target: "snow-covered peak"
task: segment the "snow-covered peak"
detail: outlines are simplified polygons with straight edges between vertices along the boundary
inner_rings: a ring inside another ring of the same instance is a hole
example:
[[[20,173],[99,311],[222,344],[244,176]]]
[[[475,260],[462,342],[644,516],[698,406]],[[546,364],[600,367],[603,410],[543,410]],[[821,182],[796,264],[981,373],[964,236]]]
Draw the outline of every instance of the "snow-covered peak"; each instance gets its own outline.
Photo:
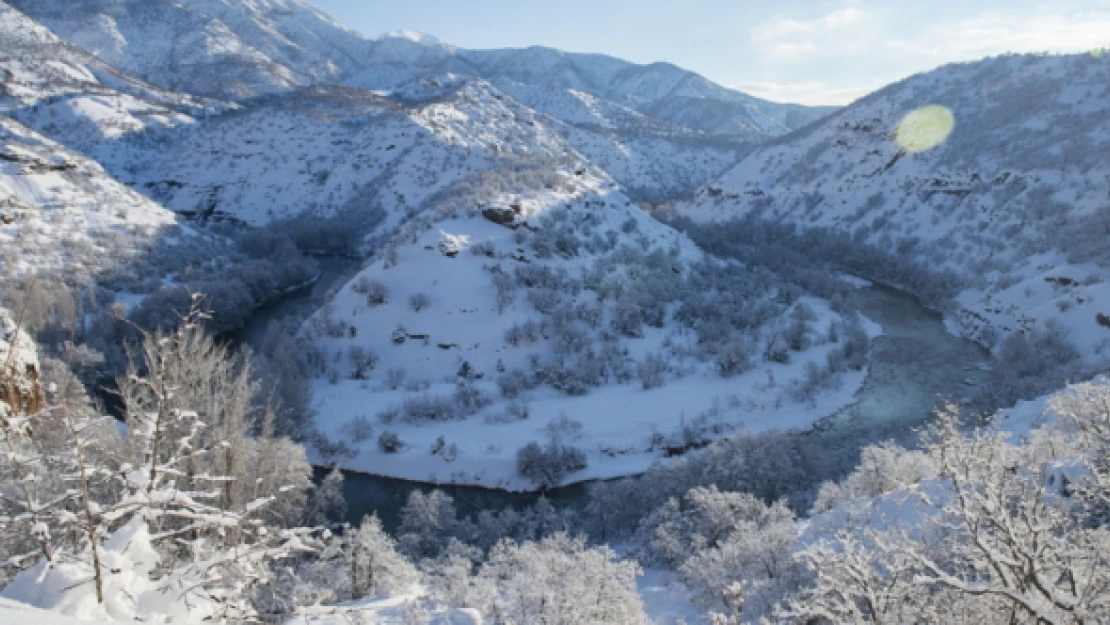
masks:
[[[355,69],[366,51],[367,41],[309,4],[296,0],[85,0],[79,3],[58,0],[12,0],[11,4],[78,46],[82,47],[109,64],[161,86],[211,96],[233,99],[286,90],[311,82],[334,79]]]
[[[396,30],[386,33],[378,38],[378,42],[384,39],[402,39],[427,47],[444,46],[448,45],[438,38],[428,34],[417,31],[409,30]]]
[[[229,105],[159,88],[114,68],[81,49],[63,40],[43,26],[6,3],[0,2],[0,39],[5,43],[0,49],[0,73],[4,78],[4,87],[0,92],[0,111],[73,149],[90,155],[99,143],[153,128],[165,128],[189,124],[211,112],[225,110]]]

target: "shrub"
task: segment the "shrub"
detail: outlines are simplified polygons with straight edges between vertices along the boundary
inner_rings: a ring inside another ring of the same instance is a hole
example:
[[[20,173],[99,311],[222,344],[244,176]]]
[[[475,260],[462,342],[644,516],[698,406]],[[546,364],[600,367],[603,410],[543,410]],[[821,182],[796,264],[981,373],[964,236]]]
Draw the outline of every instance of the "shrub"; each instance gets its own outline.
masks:
[[[520,475],[530,480],[534,484],[543,488],[556,485],[561,482],[567,473],[583,469],[587,466],[585,454],[581,450],[571,446],[550,444],[543,448],[537,442],[531,441],[517,452],[517,468]]]
[[[364,415],[357,415],[342,426],[342,430],[345,435],[349,436],[354,443],[361,443],[371,438],[373,431],[372,426],[368,418]]]
[[[519,368],[515,368],[498,378],[497,382],[501,395],[507,399],[515,399],[519,397],[523,391],[530,390],[535,387],[532,377]]]
[[[394,432],[384,430],[378,439],[378,448],[384,453],[390,453],[390,454],[399,452],[404,446],[398,435]]]
[[[409,305],[414,312],[419,312],[428,306],[430,302],[428,296],[420,292],[418,292],[411,295],[409,299]]]
[[[348,356],[352,369],[351,379],[362,380],[368,379],[369,375],[375,368],[379,360],[377,354],[372,350],[367,349],[360,346],[354,345],[349,347],[348,352]]]
[[[476,413],[486,406],[490,404],[492,400],[469,380],[460,380],[456,385],[453,397],[457,410],[460,415],[471,415]]]
[[[726,378],[741,374],[754,368],[753,355],[754,350],[750,341],[735,339],[725,345],[718,354],[715,360],[716,369],[719,375]]]
[[[404,384],[406,376],[406,372],[404,368],[399,367],[395,367],[389,369],[386,373],[386,385],[392,390],[396,390]]]
[[[419,396],[406,398],[401,409],[401,416],[407,423],[421,423],[429,421],[442,421],[453,420],[458,416],[455,405],[450,398],[432,395],[426,393]]]
[[[383,305],[388,302],[388,286],[377,280],[371,280],[365,284],[365,294],[368,305],[373,307]]]
[[[669,367],[665,359],[660,354],[652,353],[647,355],[644,361],[638,366],[637,371],[639,377],[645,390],[662,387],[666,384],[666,376],[669,371]]]

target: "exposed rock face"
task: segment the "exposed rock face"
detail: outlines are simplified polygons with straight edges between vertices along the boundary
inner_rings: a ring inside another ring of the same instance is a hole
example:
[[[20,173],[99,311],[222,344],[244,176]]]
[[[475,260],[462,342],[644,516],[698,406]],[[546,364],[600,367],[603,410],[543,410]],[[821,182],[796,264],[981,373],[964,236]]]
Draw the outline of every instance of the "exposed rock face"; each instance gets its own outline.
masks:
[[[498,208],[488,208],[483,210],[482,214],[487,220],[500,225],[507,225],[512,224],[516,217],[518,211],[512,209]]]
[[[19,330],[9,314],[0,308],[0,401],[7,404],[16,411],[29,414],[37,412],[45,406],[45,395],[39,379],[40,369],[34,343],[27,334]]]

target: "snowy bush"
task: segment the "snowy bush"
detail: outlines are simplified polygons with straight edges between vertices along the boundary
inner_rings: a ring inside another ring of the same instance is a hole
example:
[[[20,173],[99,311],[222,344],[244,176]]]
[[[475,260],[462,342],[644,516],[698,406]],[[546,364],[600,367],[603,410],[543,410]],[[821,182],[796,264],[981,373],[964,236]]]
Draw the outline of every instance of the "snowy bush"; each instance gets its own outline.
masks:
[[[364,380],[368,379],[370,374],[376,367],[379,360],[376,352],[358,345],[351,345],[348,349],[348,357],[351,367],[351,378],[357,380]]]
[[[513,623],[592,623],[600,625],[637,625],[647,620],[636,587],[636,579],[641,573],[640,567],[633,562],[621,561],[609,547],[587,547],[585,537],[573,538],[561,533],[539,541],[520,544],[510,541],[501,542],[493,548],[478,574],[476,583],[492,589],[494,593],[482,608],[483,613]]]
[[[642,387],[645,390],[662,387],[666,384],[667,376],[670,370],[666,360],[661,354],[651,353],[646,356],[644,361],[637,368],[637,375],[641,381]]]
[[[456,383],[453,398],[457,413],[462,417],[473,415],[492,402],[491,398],[471,381],[463,379]]]
[[[515,399],[519,397],[522,392],[533,389],[535,386],[532,376],[520,369],[514,368],[498,378],[497,383],[502,397],[509,399]]]
[[[729,378],[746,372],[754,368],[754,348],[750,341],[742,339],[735,339],[725,344],[720,350],[715,359],[716,370],[721,377]]]
[[[420,576],[413,564],[397,550],[397,542],[384,531],[376,515],[364,517],[357,529],[345,525],[341,534],[332,537],[319,555],[307,564],[301,574],[315,584],[325,589],[325,597],[331,604],[366,598],[384,597],[408,592]]]
[[[342,431],[353,443],[360,443],[366,441],[372,436],[373,430],[372,426],[368,418],[364,415],[357,415],[342,425]]]
[[[396,453],[403,449],[404,445],[401,441],[399,436],[394,432],[387,430],[382,432],[378,439],[378,447],[381,452],[391,454]]]
[[[387,304],[389,292],[385,284],[377,280],[369,280],[358,285],[360,291],[362,291],[366,298],[367,305],[372,307]]]
[[[418,292],[411,295],[409,299],[409,305],[413,312],[419,312],[428,306],[430,302],[428,296],[420,292]]]
[[[520,475],[528,479],[535,485],[542,488],[558,485],[568,473],[584,469],[587,465],[585,454],[578,448],[568,445],[555,444],[550,442],[545,446],[541,447],[538,442],[532,441],[517,451],[517,470]]]
[[[1064,329],[1053,320],[1041,327],[1009,333],[998,347],[987,383],[977,392],[973,404],[987,413],[999,407],[1011,406],[1018,400],[1032,398],[1062,386],[1068,379],[1077,373],[1081,364],[1079,352],[1069,340]]]
[[[398,367],[394,367],[387,370],[386,375],[386,386],[392,390],[396,390],[404,384],[406,376],[406,372],[404,368]]]
[[[458,519],[453,500],[450,496],[438,490],[426,493],[419,490],[413,490],[400,514],[401,522],[397,532],[401,550],[413,557],[435,557],[455,538],[467,532],[468,528]]]
[[[811,544],[798,555],[813,574],[813,580],[781,605],[778,618],[889,621],[902,621],[908,616],[926,621],[949,620],[999,622],[999,614],[1007,620],[1075,623],[1110,618],[1110,607],[1100,589],[1110,586],[1110,563],[1107,558],[1110,534],[1104,526],[1091,526],[1076,510],[1075,502],[1051,477],[1060,463],[1060,446],[1067,439],[1060,432],[1044,431],[1020,445],[1011,444],[1006,433],[964,430],[954,406],[942,408],[926,439],[925,451],[934,462],[936,478],[911,487],[909,502],[916,520],[912,527],[878,527],[862,532],[849,526],[827,539]],[[1101,449],[1099,442],[1093,450],[1082,443],[1071,451],[1082,458]]]

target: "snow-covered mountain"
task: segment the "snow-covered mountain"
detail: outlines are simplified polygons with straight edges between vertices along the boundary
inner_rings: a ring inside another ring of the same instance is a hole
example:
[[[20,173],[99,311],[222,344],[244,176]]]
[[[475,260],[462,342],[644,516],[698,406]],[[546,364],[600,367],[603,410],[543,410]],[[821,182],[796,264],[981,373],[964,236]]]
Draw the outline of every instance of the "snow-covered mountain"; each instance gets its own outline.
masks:
[[[209,113],[226,110],[230,105],[162,89],[120,71],[64,40],[8,4],[0,2],[0,66],[3,88],[0,92],[0,112],[29,126],[74,149],[90,154],[102,142],[116,140],[125,135],[152,129],[164,129],[190,124]]]
[[[255,225],[308,213],[323,218],[345,210],[379,214],[386,221],[383,228],[391,228],[424,207],[428,200],[471,172],[511,166],[518,159],[557,159],[571,156],[573,151],[558,135],[537,121],[535,113],[482,82],[467,83],[441,100],[419,105],[405,105],[362,91],[332,86],[313,87],[216,118],[195,129],[120,143],[105,159],[121,178],[179,212],[208,214],[217,211]]]
[[[0,272],[5,280],[15,281],[27,275],[48,275],[70,285],[82,285],[115,269],[136,261],[152,242],[177,223],[176,215],[109,177],[98,164],[56,143],[5,117],[0,116]]]
[[[1110,62],[1098,55],[1056,56],[1009,56],[951,65],[895,83],[810,127],[756,148],[718,181],[700,190],[697,200],[681,206],[678,212],[706,222],[750,215],[855,234],[857,239],[918,261],[933,270],[950,269],[962,278],[956,318],[962,332],[991,344],[1006,333],[1058,318],[1090,359],[1103,355],[1110,340],[1110,258],[1107,245],[1110,219]],[[904,123],[911,112],[924,110]]]
[[[376,40],[367,40],[303,0],[94,0],[78,3],[49,0],[12,0],[12,4],[71,42],[82,47],[111,65],[166,88],[225,99],[243,99],[317,83],[349,80],[348,85],[371,89],[388,89],[400,82],[449,72],[489,81],[505,89],[511,84],[580,91],[624,106],[688,130],[752,141],[777,135],[815,120],[833,109],[771,103],[715,84],[694,73],[663,62],[644,66],[597,54],[574,54],[543,47],[497,50],[462,50],[424,34],[407,31],[392,32]]]
[[[256,225],[306,214],[329,217],[346,210],[385,217],[388,230],[460,178],[475,171],[511,167],[516,160],[585,158],[607,171],[625,187],[651,198],[674,197],[732,164],[736,154],[728,145],[716,147],[695,139],[651,137],[627,138],[606,129],[583,129],[537,113],[482,80],[464,80],[410,105],[363,91],[333,86],[317,86],[254,104],[240,111],[213,117],[196,127],[140,135],[100,146],[99,157],[118,178],[181,213],[209,215],[218,212]]]
[[[200,102],[190,93],[267,106],[265,95],[287,93],[312,85],[337,83],[411,103],[450,96],[466,81],[484,81],[543,116],[545,123],[584,156],[606,169],[635,199],[658,203],[684,197],[728,168],[753,143],[781,134],[832,110],[770,103],[719,86],[693,73],[668,64],[641,66],[602,55],[572,54],[540,47],[523,50],[460,50],[425,34],[401,31],[368,41],[301,0],[97,0],[82,3],[12,0],[29,18],[3,4],[6,28],[22,49],[15,73],[24,84],[43,74],[53,82],[69,82],[66,99],[8,113],[42,132],[90,155],[106,139],[143,129],[182,125],[203,113],[227,109],[216,101]],[[141,101],[108,97],[113,88]],[[61,112],[42,111],[41,106],[61,104]],[[65,45],[33,17],[69,41]],[[96,80],[111,73],[113,79],[97,86]],[[32,116],[44,114],[56,116],[44,122]],[[56,61],[69,67],[61,77]],[[100,99],[74,98],[76,92]]]
[[[12,0],[12,4],[69,41],[88,50],[106,63],[163,87],[219,98],[236,99],[287,90],[301,85],[336,79],[358,68],[368,46],[363,38],[303,0],[83,0],[79,2],[31,0]]]
[[[639,65],[605,55],[570,53],[538,46],[523,49],[465,50],[412,34],[389,33],[375,41],[367,59],[367,67],[348,82],[366,88],[387,89],[398,80],[400,66],[420,69],[431,74],[455,73],[483,78],[512,93],[512,84],[576,91],[628,107],[657,119],[684,128],[714,135],[730,135],[749,140],[778,135],[811,122],[832,111],[832,107],[811,107],[773,103],[722,87],[694,73],[668,63]],[[525,104],[541,108],[541,104],[519,94]],[[418,75],[410,72],[407,79]]]

